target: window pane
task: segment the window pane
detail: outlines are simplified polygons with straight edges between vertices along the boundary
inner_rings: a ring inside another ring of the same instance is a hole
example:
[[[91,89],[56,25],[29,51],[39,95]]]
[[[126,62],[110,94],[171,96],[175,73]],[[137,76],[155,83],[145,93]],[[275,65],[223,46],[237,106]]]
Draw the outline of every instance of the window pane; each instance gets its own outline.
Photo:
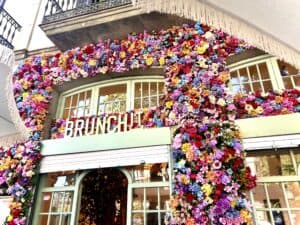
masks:
[[[61,225],[70,225],[71,217],[71,215],[69,214],[65,215],[62,215],[62,221]]]
[[[156,96],[157,94],[157,82],[151,82],[150,85],[150,95],[152,96]]]
[[[249,83],[245,83],[241,85],[242,89],[241,87],[242,93],[248,93],[252,91],[251,88],[250,84]]]
[[[74,95],[72,97],[72,102],[71,106],[74,107],[75,107],[77,106],[77,102],[78,94]]]
[[[293,166],[291,158],[288,152],[263,151],[265,152],[249,152],[247,157],[251,157],[251,161],[253,162],[253,172],[259,177],[267,176],[296,175],[295,170]]]
[[[135,83],[135,97],[141,97],[141,83],[139,82],[137,83]]]
[[[266,183],[268,193],[269,195],[270,200],[271,208],[287,208],[287,207],[284,196],[281,184],[279,183],[268,183],[267,185]],[[268,206],[268,203],[266,199],[264,199],[266,207]]]
[[[132,225],[144,225],[144,217],[143,213],[133,213],[132,216]]]
[[[63,118],[66,119],[70,116],[69,115],[70,110],[69,109],[65,109],[63,113]]]
[[[142,96],[144,97],[149,96],[149,86],[148,82],[143,82],[142,85]]]
[[[158,106],[158,96],[156,97],[151,97],[150,100],[151,104],[150,102],[150,107],[153,107]]]
[[[293,87],[292,80],[291,82],[291,77],[290,76],[281,77],[283,78],[284,87],[287,89],[292,89]]]
[[[46,192],[42,194],[42,197],[41,210],[39,211],[44,212],[49,212],[50,205],[51,201],[52,194],[50,192]]]
[[[270,80],[268,81],[263,81],[264,89],[265,92],[267,92],[271,90],[273,90],[272,84]]]
[[[255,208],[267,208],[267,206],[265,204],[266,197],[266,193],[264,187],[264,185],[260,183],[258,183],[256,187],[253,189],[254,203]]]
[[[98,105],[99,105],[98,109],[98,113],[102,113],[107,112],[105,113],[112,112],[122,112],[126,111],[126,94],[127,88],[126,84],[122,84],[118,85],[114,85],[106,87],[99,88]]]
[[[134,102],[134,109],[140,109],[141,107],[141,99],[135,99]]]
[[[298,76],[293,76],[294,81],[295,85],[295,87],[300,87],[300,75],[296,75]]]
[[[89,106],[90,105],[91,97],[91,91],[87,91],[86,96],[85,102],[85,106]]]
[[[48,219],[48,215],[41,215],[39,216],[39,220],[38,224],[41,225],[47,225]]]
[[[143,210],[144,208],[144,188],[136,188],[134,189],[133,190],[133,197],[132,210]]]
[[[155,188],[146,188],[146,209],[149,210],[158,210],[158,188],[154,187]]]
[[[233,85],[232,88],[232,92],[234,93],[238,93],[242,92],[240,86],[241,85]]]
[[[72,171],[65,171],[67,172],[62,172],[50,173],[46,175],[47,177],[46,183],[46,187],[56,187],[71,186],[75,185],[75,173]]]
[[[263,63],[259,64],[259,69],[261,77],[261,79],[269,79],[269,74],[266,63]]]
[[[79,95],[79,101],[77,106],[80,107],[81,107],[85,106],[85,92],[81,92]]]
[[[290,208],[300,208],[300,183],[298,182],[288,182],[290,183],[285,183],[285,189]]]
[[[52,197],[53,198],[52,201],[51,211],[54,212],[61,212],[63,209],[64,193],[65,192],[53,192]]]
[[[249,67],[249,71],[251,78],[252,81],[255,81],[260,80],[258,75],[258,71],[257,70],[256,65],[251,66]]]
[[[260,83],[261,82],[254,82],[252,83],[253,87],[253,90],[254,92],[259,91],[263,91],[262,87]]]
[[[158,213],[147,213],[147,225],[158,225]]]
[[[65,103],[64,108],[66,108],[70,107],[71,100],[71,96],[70,96],[65,99]]]
[[[71,212],[72,207],[72,203],[73,193],[71,192],[65,192],[64,201],[63,213],[64,212]]]
[[[159,94],[163,94],[164,92],[164,82],[158,82],[159,84]]]
[[[271,225],[272,223],[271,224],[270,212],[268,211],[256,211],[257,219],[260,222],[257,224],[261,224],[263,225],[263,224],[267,225]]]
[[[237,72],[238,71],[234,71],[230,73],[231,80],[230,81],[232,85],[239,84],[239,80]]]
[[[59,224],[60,216],[59,215],[51,215],[50,218],[50,225],[61,225]]]
[[[275,225],[282,225],[280,224],[287,225],[291,225],[288,214],[288,212],[286,211],[272,210],[272,216],[274,220]]]
[[[160,209],[163,210],[169,210],[170,202],[170,192],[169,187],[161,187],[160,190]]]
[[[300,211],[291,211],[291,216],[294,223],[294,225],[296,225],[300,224]]]
[[[149,107],[149,98],[147,97],[145,98],[143,98],[142,101],[142,107],[144,108]]]
[[[239,78],[241,83],[248,82],[249,80],[248,73],[246,69],[247,68],[241,68],[243,69],[239,69],[239,72],[240,78]]]
[[[278,64],[280,71],[280,72],[282,76],[293,75],[297,74],[299,71],[293,66],[287,63],[286,63],[283,61],[278,60]]]

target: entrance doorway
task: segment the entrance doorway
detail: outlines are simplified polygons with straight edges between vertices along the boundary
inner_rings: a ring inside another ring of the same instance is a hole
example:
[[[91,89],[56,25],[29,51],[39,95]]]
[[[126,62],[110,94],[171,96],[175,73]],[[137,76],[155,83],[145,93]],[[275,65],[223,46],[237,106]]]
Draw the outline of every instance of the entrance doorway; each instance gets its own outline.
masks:
[[[126,177],[120,170],[111,168],[105,169],[100,169],[92,171],[85,176],[82,181],[82,191],[80,205],[80,210],[78,220],[78,225],[126,225],[127,201],[127,193],[128,181]]]

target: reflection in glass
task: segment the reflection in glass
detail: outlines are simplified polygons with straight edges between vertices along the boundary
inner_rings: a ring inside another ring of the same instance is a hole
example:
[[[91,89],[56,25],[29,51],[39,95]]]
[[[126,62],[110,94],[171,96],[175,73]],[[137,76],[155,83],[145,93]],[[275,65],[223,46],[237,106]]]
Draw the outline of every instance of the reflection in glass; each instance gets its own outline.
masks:
[[[47,225],[48,219],[48,215],[40,215],[39,218],[39,223],[37,224],[42,225]]]
[[[52,197],[53,199],[52,200],[51,211],[54,212],[61,212],[63,208],[62,209],[63,205],[64,195],[66,193],[62,192],[53,192]]]
[[[133,213],[132,216],[132,225],[144,225],[144,217],[143,213]]]
[[[133,190],[133,195],[132,210],[143,210],[144,208],[144,188],[136,188],[134,189]]]
[[[99,89],[98,104],[98,114],[107,113],[125,112],[126,110],[126,99],[127,85],[125,84],[120,84],[118,85],[112,85],[107,87],[103,87]]]
[[[158,213],[148,213],[146,214],[147,216],[147,225],[158,225]]]
[[[261,74],[261,79],[265,80],[266,79],[270,79],[269,74],[269,73],[266,63],[261,63],[257,66],[259,66],[260,76]]]
[[[162,187],[159,189],[160,193],[160,209],[167,210],[169,210],[170,206],[170,192],[169,187]]]
[[[46,192],[42,194],[42,199],[41,208],[41,212],[48,212],[50,207],[51,199],[52,195],[51,192]]]
[[[48,224],[53,225],[61,225],[59,224],[60,216],[58,215],[51,215],[50,218],[50,223]]]
[[[293,211],[291,211],[291,217],[294,224],[295,225],[296,225],[300,224],[300,212],[298,209],[297,211],[295,210]]]
[[[288,182],[290,183],[285,183],[284,186],[286,193],[287,198],[289,203],[290,208],[300,208],[300,183],[298,182]]]
[[[146,209],[149,210],[158,210],[158,189],[155,187],[151,188],[146,188]]]

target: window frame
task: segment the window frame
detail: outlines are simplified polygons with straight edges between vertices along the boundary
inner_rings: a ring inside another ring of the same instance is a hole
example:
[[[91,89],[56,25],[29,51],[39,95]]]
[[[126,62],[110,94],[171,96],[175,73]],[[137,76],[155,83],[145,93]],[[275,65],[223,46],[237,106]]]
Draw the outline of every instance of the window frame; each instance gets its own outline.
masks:
[[[55,114],[56,118],[63,118],[63,114],[65,102],[66,98],[73,95],[86,91],[91,90],[91,96],[90,111],[89,109],[90,115],[97,115],[98,105],[98,95],[100,87],[106,87],[119,84],[127,84],[126,103],[126,111],[133,110],[134,108],[134,87],[135,83],[142,82],[164,82],[164,79],[162,75],[148,75],[150,76],[145,76],[129,77],[112,79],[84,85],[77,88],[73,88],[64,92],[60,93],[59,97],[58,106]]]

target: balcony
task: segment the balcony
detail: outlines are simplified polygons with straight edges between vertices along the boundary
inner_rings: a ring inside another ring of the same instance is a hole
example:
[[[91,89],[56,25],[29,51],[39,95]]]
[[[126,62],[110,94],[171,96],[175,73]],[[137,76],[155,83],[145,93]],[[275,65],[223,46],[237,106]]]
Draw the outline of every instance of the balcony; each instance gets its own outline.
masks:
[[[7,47],[11,49],[15,48],[14,47],[12,44],[15,34],[16,31],[20,31],[21,27],[15,19],[1,6],[0,7],[0,32],[1,30],[0,37],[0,44]]]
[[[94,43],[101,39],[119,39],[126,38],[128,33],[135,32],[142,32],[145,30],[156,30],[166,28],[175,25],[180,25],[189,21],[179,17],[155,12],[148,14],[143,13],[140,9],[133,6],[131,0],[47,0],[45,11],[42,23],[40,26],[46,34],[56,45],[60,50],[64,50],[89,43]]]

